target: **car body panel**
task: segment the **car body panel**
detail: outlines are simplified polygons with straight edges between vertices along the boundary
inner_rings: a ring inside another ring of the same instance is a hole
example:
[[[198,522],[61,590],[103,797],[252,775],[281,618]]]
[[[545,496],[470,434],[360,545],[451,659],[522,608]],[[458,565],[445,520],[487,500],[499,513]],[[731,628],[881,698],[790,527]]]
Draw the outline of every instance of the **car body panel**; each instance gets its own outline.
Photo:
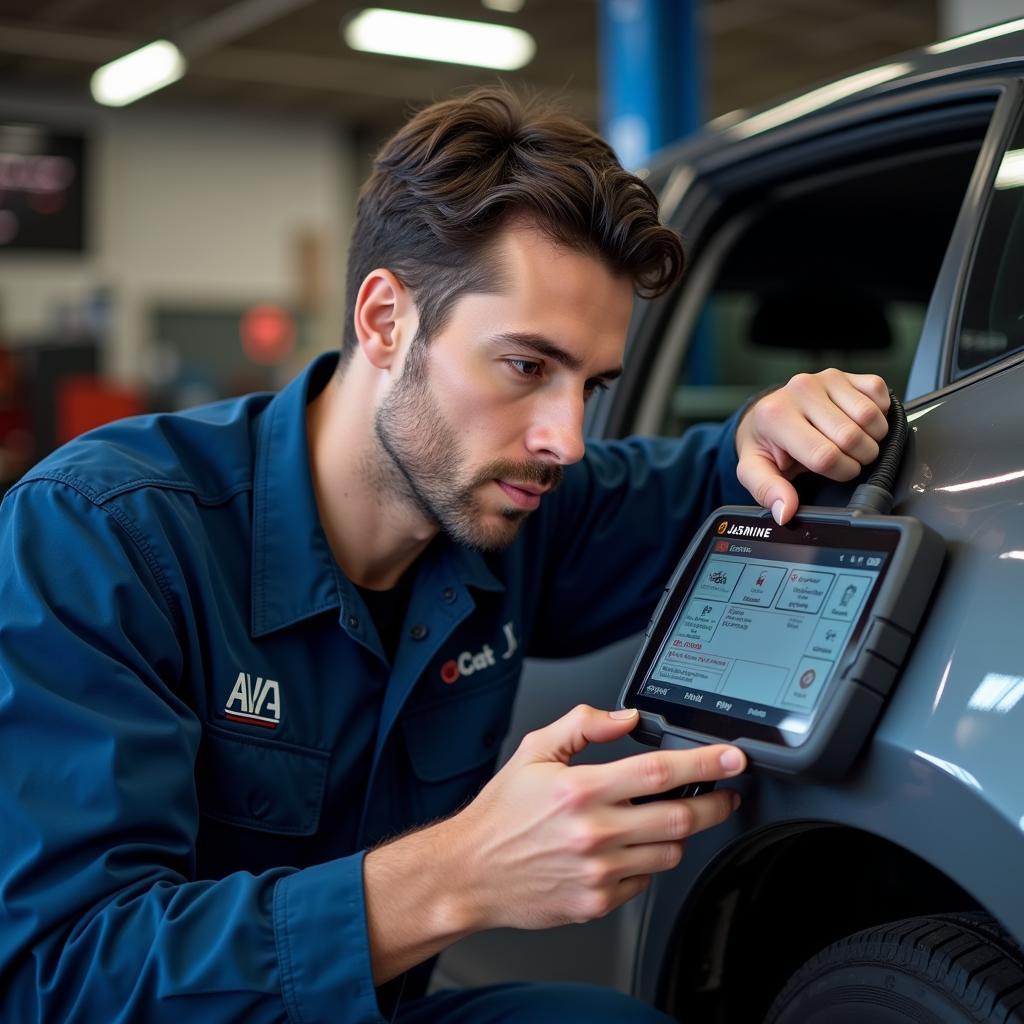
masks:
[[[769,777],[747,777],[738,785],[745,802],[729,824],[690,841],[682,866],[652,885],[644,945],[638,956],[638,984],[643,992],[653,992],[653,974],[667,955],[656,951],[659,941],[670,942],[685,899],[704,870],[746,836],[798,822],[842,825],[871,833],[914,853],[946,874],[1024,943],[1024,889],[1020,882],[1024,851],[1024,668],[1020,612],[1024,588],[1024,450],[1016,440],[1024,435],[1024,364],[1018,363],[968,387],[910,409],[912,441],[899,484],[898,514],[918,517],[946,537],[947,562],[918,638],[870,743],[851,778],[835,784],[811,784]],[[969,437],[1004,438],[996,447],[968,450],[962,441]]]

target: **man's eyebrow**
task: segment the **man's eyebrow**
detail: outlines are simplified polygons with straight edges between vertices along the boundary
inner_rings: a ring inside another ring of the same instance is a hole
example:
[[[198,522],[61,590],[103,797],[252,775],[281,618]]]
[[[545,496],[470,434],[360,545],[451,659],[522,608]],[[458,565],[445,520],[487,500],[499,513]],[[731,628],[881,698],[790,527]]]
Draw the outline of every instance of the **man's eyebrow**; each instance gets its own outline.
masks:
[[[573,371],[579,371],[582,366],[582,360],[542,336],[530,333],[516,332],[503,332],[492,339],[495,344],[510,344],[529,349]],[[612,381],[623,373],[621,365],[595,374],[594,377]]]

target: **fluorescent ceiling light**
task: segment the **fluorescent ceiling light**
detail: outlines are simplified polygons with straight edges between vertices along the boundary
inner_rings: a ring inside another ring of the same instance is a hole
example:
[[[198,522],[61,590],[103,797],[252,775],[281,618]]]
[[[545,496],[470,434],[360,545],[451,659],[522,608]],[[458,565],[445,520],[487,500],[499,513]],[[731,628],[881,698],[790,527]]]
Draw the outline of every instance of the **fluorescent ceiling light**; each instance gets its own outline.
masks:
[[[510,71],[524,67],[536,53],[534,38],[522,30],[505,26],[374,8],[363,11],[346,24],[344,31],[345,41],[354,49],[382,54]]]
[[[92,75],[90,85],[93,98],[99,103],[110,106],[123,106],[131,103],[146,95],[173,83],[185,75],[186,63],[184,56],[174,44],[165,40],[158,40],[101,67]]]
[[[489,9],[506,13],[519,13],[523,8],[525,0],[481,0],[483,6]]]
[[[1024,18],[992,26],[934,44],[925,48],[925,52],[931,54],[940,54],[956,49],[1013,32],[1024,27]]]

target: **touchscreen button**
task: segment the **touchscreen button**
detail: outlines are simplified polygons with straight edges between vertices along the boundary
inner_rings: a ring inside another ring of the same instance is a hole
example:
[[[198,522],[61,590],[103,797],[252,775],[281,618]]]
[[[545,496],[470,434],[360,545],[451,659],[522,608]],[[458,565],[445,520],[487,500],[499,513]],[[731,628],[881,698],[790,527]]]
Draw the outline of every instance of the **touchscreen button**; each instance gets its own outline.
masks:
[[[824,610],[823,616],[834,619],[850,622],[855,620],[865,596],[873,583],[873,578],[859,575],[842,574],[838,578]]]
[[[702,690],[719,690],[722,684],[722,673],[730,666],[725,658],[699,653],[686,649],[685,642],[677,637],[670,645],[654,675],[655,679],[668,683],[675,683],[681,686],[693,686]]]
[[[729,660],[717,656],[700,653],[701,644],[676,637],[667,646],[652,678],[657,681],[692,687],[707,691],[717,691],[720,687],[724,672],[729,666]],[[701,702],[698,696],[690,694],[691,701]]]
[[[733,598],[734,602],[752,606],[770,607],[775,599],[786,573],[785,569],[764,565],[748,564],[745,568]]]
[[[839,654],[844,648],[850,626],[838,621],[821,620],[817,624],[807,649],[808,654],[832,660],[836,660]]]
[[[818,614],[836,574],[798,567],[790,571],[776,606],[779,610],[798,611],[813,614]]]
[[[696,600],[691,600],[685,610],[676,632],[680,636],[687,636],[691,638],[705,640],[710,639],[726,606],[720,603],[701,598]]]
[[[722,601],[729,601],[731,597],[744,566],[739,561],[711,558],[704,568],[698,584],[694,591],[694,597],[702,597]]]
[[[833,662],[804,656],[800,661],[782,702],[786,706],[808,711],[813,707],[832,668]]]

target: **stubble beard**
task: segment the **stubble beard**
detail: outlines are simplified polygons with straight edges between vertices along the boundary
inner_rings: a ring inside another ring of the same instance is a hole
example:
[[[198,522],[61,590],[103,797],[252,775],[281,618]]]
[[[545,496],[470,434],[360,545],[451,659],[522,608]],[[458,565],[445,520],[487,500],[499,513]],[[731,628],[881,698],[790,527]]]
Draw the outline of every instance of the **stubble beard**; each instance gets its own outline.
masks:
[[[554,489],[562,479],[560,466],[503,459],[488,463],[463,482],[466,454],[457,434],[445,418],[429,384],[425,353],[411,351],[402,374],[376,412],[374,426],[379,449],[370,473],[372,484],[380,488],[383,501],[392,496],[409,504],[457,543],[482,551],[496,551],[511,545],[529,512],[512,506],[501,507],[497,516],[486,514],[480,490],[490,481],[501,479],[535,483]]]

